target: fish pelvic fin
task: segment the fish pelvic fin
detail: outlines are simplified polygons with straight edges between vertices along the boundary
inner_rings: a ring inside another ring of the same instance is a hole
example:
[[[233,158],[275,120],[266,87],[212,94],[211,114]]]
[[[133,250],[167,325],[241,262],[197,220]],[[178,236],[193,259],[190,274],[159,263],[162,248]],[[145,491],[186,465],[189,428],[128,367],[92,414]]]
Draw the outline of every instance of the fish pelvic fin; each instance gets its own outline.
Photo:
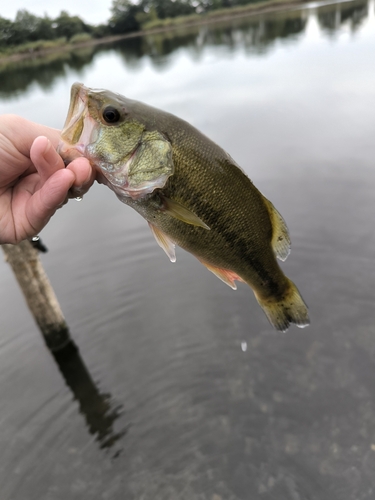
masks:
[[[254,291],[256,297],[259,304],[263,309],[270,323],[278,330],[284,332],[287,330],[291,323],[294,323],[298,328],[303,328],[309,325],[310,321],[307,307],[298,290],[294,283],[288,279],[288,285],[283,297],[277,300],[271,298],[263,299]]]
[[[158,228],[153,225],[149,222],[149,226],[158,244],[165,252],[169,258],[171,262],[176,262],[175,247],[175,243],[162,231]]]
[[[235,281],[235,280],[240,281],[244,281],[234,272],[229,270],[216,267],[204,261],[199,259],[202,264],[210,271],[215,274],[218,278],[229,286],[234,290],[238,289],[237,288]]]
[[[272,235],[271,245],[273,249],[275,256],[282,261],[285,261],[288,256],[290,252],[290,248],[291,244],[290,238],[287,226],[283,218],[273,205],[269,200],[265,198],[266,204],[270,217],[272,225],[273,230]]]
[[[210,230],[210,228],[196,215],[188,209],[179,203],[164,196],[162,197],[163,205],[163,211],[169,215],[179,220],[188,224],[204,228],[205,229]]]

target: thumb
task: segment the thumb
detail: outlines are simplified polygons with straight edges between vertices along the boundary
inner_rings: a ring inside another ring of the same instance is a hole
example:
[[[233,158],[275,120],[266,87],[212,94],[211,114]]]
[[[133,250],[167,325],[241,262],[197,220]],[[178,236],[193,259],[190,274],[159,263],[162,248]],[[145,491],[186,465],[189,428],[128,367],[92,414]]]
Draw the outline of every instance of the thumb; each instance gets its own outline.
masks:
[[[30,151],[30,157],[39,174],[42,185],[47,181],[47,179],[57,171],[65,168],[62,158],[58,154],[47,137],[43,136],[38,136],[33,142]]]
[[[46,182],[31,196],[27,203],[26,210],[26,216],[32,228],[38,233],[48,222],[51,217],[55,212],[59,208],[68,200],[68,192],[74,182],[75,178],[74,173],[66,169],[63,169],[56,172],[48,178]]]

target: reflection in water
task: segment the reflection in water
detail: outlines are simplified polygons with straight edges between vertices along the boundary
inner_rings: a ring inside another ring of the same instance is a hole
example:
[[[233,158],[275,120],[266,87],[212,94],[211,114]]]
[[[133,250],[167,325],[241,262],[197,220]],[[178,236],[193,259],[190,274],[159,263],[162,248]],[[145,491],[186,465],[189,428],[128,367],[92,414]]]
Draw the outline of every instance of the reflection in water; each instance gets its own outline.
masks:
[[[368,15],[368,4],[360,2],[355,4],[347,5],[346,4],[340,5],[335,5],[333,9],[332,6],[319,9],[317,14],[319,25],[320,23],[321,28],[331,34],[335,34],[345,22],[348,24],[353,32],[357,30]]]
[[[52,353],[64,378],[67,385],[73,393],[74,397],[78,402],[80,411],[84,416],[90,433],[96,436],[101,448],[111,448],[120,438],[126,434],[127,428],[115,434],[113,427],[115,421],[121,414],[121,405],[111,408],[111,395],[107,393],[101,393],[95,384],[79,353],[77,346],[72,341],[66,348],[61,351]]]
[[[193,59],[199,59],[208,47],[223,47],[229,54],[243,48],[247,54],[262,54],[273,46],[280,39],[292,39],[304,32],[307,24],[306,12],[302,9],[270,15],[234,19],[228,26],[228,21],[205,25],[180,28],[174,31],[126,39],[112,43],[77,50],[70,52],[59,52],[44,58],[38,58],[18,63],[10,63],[0,66],[1,83],[0,90],[0,97],[11,97],[27,90],[32,83],[37,82],[44,91],[50,89],[56,79],[65,75],[70,68],[79,72],[92,62],[97,54],[114,50],[120,54],[126,66],[133,69],[140,65],[143,57],[148,55],[154,67],[164,69],[170,62],[167,56],[181,48],[187,51]],[[368,3],[361,0],[356,2],[324,6],[317,9],[317,17],[320,25],[330,35],[338,31],[344,23],[348,23],[354,32],[368,16]],[[315,11],[309,14],[315,16]]]
[[[97,48],[91,47],[70,52],[65,51],[54,53],[42,58],[38,58],[9,63],[0,66],[1,83],[0,88],[0,98],[11,97],[26,91],[35,81],[45,91],[50,89],[57,78],[64,77],[69,68],[79,71],[85,66],[91,63]]]
[[[225,47],[226,52],[233,53],[242,48],[248,53],[263,53],[275,43],[278,39],[291,37],[303,32],[306,25],[306,20],[301,11],[295,11],[272,18],[265,17],[257,18],[249,22],[249,18],[244,20],[234,19],[229,26],[227,22],[220,22],[210,25],[180,29],[176,32],[154,34],[143,37],[139,42],[143,48],[139,51],[149,55],[154,66],[159,68],[166,65],[166,56],[181,48],[187,51],[193,59],[199,59],[208,47]],[[125,62],[128,62],[126,45],[123,41],[119,46],[119,50],[122,52]]]

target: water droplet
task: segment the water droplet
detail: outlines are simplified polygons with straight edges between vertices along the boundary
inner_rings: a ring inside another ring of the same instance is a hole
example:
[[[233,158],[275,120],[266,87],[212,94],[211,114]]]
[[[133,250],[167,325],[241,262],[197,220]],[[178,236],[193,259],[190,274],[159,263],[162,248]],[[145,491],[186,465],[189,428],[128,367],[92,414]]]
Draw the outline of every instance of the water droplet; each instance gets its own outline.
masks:
[[[83,197],[79,196],[78,196],[74,198],[75,200],[75,201],[79,202],[83,200]]]
[[[247,350],[247,343],[246,341],[242,341],[241,344],[241,348],[243,352],[246,352]]]
[[[30,239],[34,242],[36,242],[40,240],[40,237],[37,235],[31,238],[33,239]]]

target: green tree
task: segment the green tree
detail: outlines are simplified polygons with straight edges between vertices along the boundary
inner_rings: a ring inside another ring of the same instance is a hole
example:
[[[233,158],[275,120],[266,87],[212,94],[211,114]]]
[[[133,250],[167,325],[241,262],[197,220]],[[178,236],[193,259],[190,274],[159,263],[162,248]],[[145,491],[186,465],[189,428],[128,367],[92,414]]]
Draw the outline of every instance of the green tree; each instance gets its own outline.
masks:
[[[157,16],[160,19],[171,18],[179,16],[191,14],[195,12],[195,8],[189,0],[150,0],[149,5],[156,10]]]
[[[89,32],[91,31],[90,27],[83,22],[78,16],[71,16],[65,11],[61,11],[60,15],[54,20],[57,37],[65,37],[68,39],[79,33]]]
[[[25,9],[22,9],[17,12],[13,28],[14,30],[14,36],[13,34],[15,44],[37,40],[37,32],[39,24],[40,19],[36,16],[32,14]]]
[[[129,0],[113,0],[111,9],[112,15],[109,22],[110,28],[112,33],[119,34],[139,30],[140,26],[136,16],[140,13],[144,11],[142,4],[135,5]]]
[[[53,21],[47,16],[40,18],[30,13],[27,10],[23,9],[18,11],[14,22],[0,17],[0,45],[5,46],[12,46],[44,39],[45,40],[50,40],[56,38],[56,31],[53,27]]]
[[[38,26],[36,31],[36,35],[38,40],[52,40],[56,38],[57,36],[56,30],[54,26],[54,21],[46,15],[42,18],[39,18],[39,21]]]
[[[34,40],[33,35],[37,25],[37,18],[25,10],[19,10],[16,15],[15,21],[3,22],[5,33],[1,35],[3,39],[6,40],[6,45],[10,46],[19,44]]]
[[[10,45],[9,40],[11,39],[13,31],[13,22],[7,19],[0,16],[0,47],[4,47]]]
[[[92,29],[92,36],[95,38],[101,38],[107,36],[111,34],[111,31],[109,25],[105,24],[99,24],[101,25],[93,26]]]

